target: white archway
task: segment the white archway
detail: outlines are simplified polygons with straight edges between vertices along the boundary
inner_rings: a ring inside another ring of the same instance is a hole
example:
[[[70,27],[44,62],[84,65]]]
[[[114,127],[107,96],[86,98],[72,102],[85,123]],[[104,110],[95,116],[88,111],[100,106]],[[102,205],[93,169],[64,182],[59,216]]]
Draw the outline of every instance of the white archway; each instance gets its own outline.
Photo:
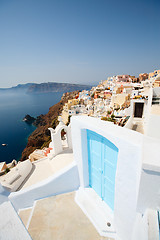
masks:
[[[59,118],[59,122],[60,121],[58,125],[55,130],[52,128],[47,128],[50,130],[51,134],[51,140],[50,147],[54,149],[53,150],[54,156],[58,154],[63,151],[64,147],[68,147],[68,148],[72,149],[71,131],[71,129],[70,125],[68,126],[65,125],[62,120],[60,116]],[[61,134],[63,130],[65,131],[66,135],[66,140],[64,143],[63,140],[61,138]]]

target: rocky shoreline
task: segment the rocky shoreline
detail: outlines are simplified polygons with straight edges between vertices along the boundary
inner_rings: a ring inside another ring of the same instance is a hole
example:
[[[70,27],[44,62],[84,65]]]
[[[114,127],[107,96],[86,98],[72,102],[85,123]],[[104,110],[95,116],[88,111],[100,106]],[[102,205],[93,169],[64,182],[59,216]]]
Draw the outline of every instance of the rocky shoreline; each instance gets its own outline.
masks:
[[[34,124],[34,123],[36,119],[28,114],[23,118],[23,122],[24,121],[29,124]]]
[[[58,124],[58,117],[61,113],[64,105],[68,100],[74,98],[74,96],[80,91],[73,91],[75,92],[71,92],[63,94],[62,98],[61,98],[60,102],[59,102],[51,107],[50,108],[48,113],[47,114],[38,116],[35,120],[34,123],[37,127],[35,131],[29,136],[26,148],[23,150],[21,160],[22,161],[26,160],[33,151],[38,148],[39,149],[44,147],[48,147],[49,144],[51,140],[50,133],[51,132],[47,129],[50,127],[55,128]]]

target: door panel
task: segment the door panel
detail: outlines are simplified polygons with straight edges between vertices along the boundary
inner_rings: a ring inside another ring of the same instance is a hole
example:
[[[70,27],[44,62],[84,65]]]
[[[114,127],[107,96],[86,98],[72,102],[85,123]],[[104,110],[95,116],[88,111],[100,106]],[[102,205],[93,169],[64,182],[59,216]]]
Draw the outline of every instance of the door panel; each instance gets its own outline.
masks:
[[[115,185],[115,181],[117,165],[118,150],[116,146],[106,139],[104,139],[104,150],[102,162],[103,162],[104,170],[104,175],[103,173],[104,179],[104,187],[103,196],[102,196],[105,202],[109,205],[112,210],[114,209],[114,203]]]
[[[102,137],[98,136],[90,131],[89,131],[87,136],[88,138],[89,156],[89,176],[90,176],[89,180],[89,184],[101,197],[101,170],[102,172],[101,163],[101,148],[102,150],[101,142],[101,138]]]
[[[135,103],[134,117],[142,118],[143,112],[144,103]]]
[[[109,205],[111,209],[114,209],[114,202],[115,184],[115,180],[117,164],[118,150],[118,148],[108,140],[100,135],[88,130],[87,129],[88,150],[89,172],[89,184],[105,202]]]

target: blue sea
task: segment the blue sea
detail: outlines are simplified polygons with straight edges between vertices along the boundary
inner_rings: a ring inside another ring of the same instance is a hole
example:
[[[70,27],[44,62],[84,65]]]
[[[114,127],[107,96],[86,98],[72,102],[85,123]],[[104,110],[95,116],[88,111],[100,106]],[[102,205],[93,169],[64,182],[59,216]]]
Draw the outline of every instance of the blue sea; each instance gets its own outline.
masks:
[[[24,93],[25,92],[20,92],[0,91],[0,162],[4,161],[7,163],[11,162],[14,159],[18,160],[21,158],[21,154],[23,150],[26,146],[28,137],[36,128],[35,126],[27,124],[26,122],[22,121],[24,116],[28,114],[34,117],[36,117],[41,114],[45,114],[49,111],[49,107],[50,107],[59,102],[63,93],[56,93],[58,92],[53,93],[37,94],[33,95]],[[2,144],[7,144],[7,146],[2,146]]]

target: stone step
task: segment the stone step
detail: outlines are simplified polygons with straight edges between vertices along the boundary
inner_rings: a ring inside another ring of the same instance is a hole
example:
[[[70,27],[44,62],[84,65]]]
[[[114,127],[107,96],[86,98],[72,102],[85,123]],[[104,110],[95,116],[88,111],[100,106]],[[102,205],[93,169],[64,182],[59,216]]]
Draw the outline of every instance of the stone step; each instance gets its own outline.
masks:
[[[105,203],[95,192],[92,188],[81,188],[77,191],[76,196],[76,201],[83,211],[88,217],[95,227],[101,236],[104,236],[116,238],[116,232],[114,227],[113,214],[112,210],[110,209],[109,208]]]
[[[26,209],[20,210],[18,214],[19,214],[19,216],[21,219],[26,228],[27,228],[27,225],[31,212],[32,209],[30,208],[28,209]]]

